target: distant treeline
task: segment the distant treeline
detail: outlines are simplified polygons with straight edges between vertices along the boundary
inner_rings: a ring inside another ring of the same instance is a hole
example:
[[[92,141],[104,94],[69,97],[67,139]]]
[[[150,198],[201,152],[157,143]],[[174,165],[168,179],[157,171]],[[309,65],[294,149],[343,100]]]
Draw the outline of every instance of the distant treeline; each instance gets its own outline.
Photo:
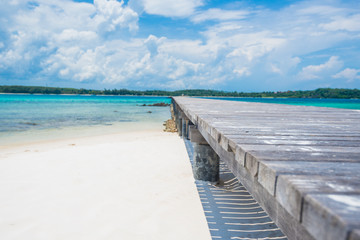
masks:
[[[101,95],[104,94],[103,91],[97,90],[80,89],[70,88],[63,88],[51,87],[31,86],[17,86],[13,85],[15,86],[0,86],[0,93],[17,93],[38,94],[97,94]]]
[[[321,88],[315,90],[299,91],[258,92],[247,93],[245,92],[232,92],[212,90],[193,89],[185,90],[170,91],[152,90],[140,91],[124,89],[114,89],[94,90],[86,89],[64,88],[29,86],[0,86],[0,93],[17,93],[40,94],[79,94],[102,95],[126,95],[149,96],[203,96],[226,97],[264,97],[309,98],[342,98],[346,99],[355,98],[360,99],[360,89],[343,89]]]

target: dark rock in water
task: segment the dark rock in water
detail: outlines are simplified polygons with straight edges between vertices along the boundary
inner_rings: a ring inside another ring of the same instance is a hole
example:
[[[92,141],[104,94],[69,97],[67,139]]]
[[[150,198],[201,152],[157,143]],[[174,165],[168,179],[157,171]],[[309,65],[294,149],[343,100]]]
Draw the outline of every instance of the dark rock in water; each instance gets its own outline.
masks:
[[[29,122],[24,122],[24,124],[29,125],[34,125],[32,126],[39,125],[37,123]]]
[[[119,112],[115,110],[114,112]]]
[[[148,111],[147,113],[152,113],[152,111]]]
[[[147,105],[150,106],[157,106],[161,107],[170,106],[170,104],[169,103],[165,103],[161,102],[162,103],[155,103],[151,105]]]
[[[160,103],[148,104],[149,105],[145,104],[141,105],[142,106],[148,106],[163,107],[170,106],[170,104],[161,102]]]

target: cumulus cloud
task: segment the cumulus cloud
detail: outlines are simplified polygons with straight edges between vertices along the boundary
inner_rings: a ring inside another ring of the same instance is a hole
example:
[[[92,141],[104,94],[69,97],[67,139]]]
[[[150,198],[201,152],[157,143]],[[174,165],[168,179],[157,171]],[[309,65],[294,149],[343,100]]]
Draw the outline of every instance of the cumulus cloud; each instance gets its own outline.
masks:
[[[341,79],[345,79],[349,82],[352,82],[357,79],[360,79],[360,69],[357,69],[347,68],[332,76],[334,78]]]
[[[334,17],[334,20],[329,23],[324,24],[320,24],[320,26],[327,30],[334,31],[342,30],[353,31],[360,31],[360,14],[354,14],[354,15],[346,17]]]
[[[270,52],[283,44],[287,40],[280,38],[271,38],[268,33],[264,32],[253,34],[239,34],[238,36],[234,36],[234,38],[238,38],[240,44],[231,52],[226,56],[228,57],[245,56],[248,61],[250,62],[257,58],[258,58]]]
[[[96,58],[98,51],[98,49],[93,50],[93,49],[82,50],[81,48],[77,47],[65,47],[63,48],[59,48],[56,53],[52,55],[48,58],[46,62],[43,62],[44,71],[48,73],[58,74],[61,78],[66,79],[73,79],[77,81],[82,81],[95,78],[101,74],[100,63],[99,65]]]
[[[120,75],[125,76],[126,79],[132,79],[135,81],[140,81],[142,84],[153,87],[169,87],[180,86],[179,81],[181,81],[183,87],[188,86],[193,81],[204,66],[202,63],[196,63],[172,56],[161,50],[157,50],[157,47],[161,49],[162,45],[166,44],[166,39],[158,39],[153,36],[151,36],[145,41],[147,45],[147,50],[143,53],[142,57],[134,58],[130,61],[126,62],[124,67],[120,71]],[[144,79],[150,79],[151,81],[145,83]]]
[[[61,33],[57,34],[54,40],[58,42],[59,44],[66,45],[66,43],[68,43],[72,45],[75,43],[76,44],[83,43],[80,45],[85,46],[82,44],[91,44],[99,38],[96,32],[92,31],[78,31],[74,29],[64,29]]]
[[[244,67],[239,69],[235,69],[232,71],[240,76],[247,76],[251,75],[251,72],[247,69],[249,68]]]
[[[328,61],[322,64],[316,65],[310,65],[303,68],[302,67],[302,71],[299,74],[299,78],[303,80],[308,80],[319,79],[323,77],[325,75],[330,75],[338,70],[343,66],[343,62],[341,60],[340,61],[338,56],[331,56]]]
[[[153,35],[150,35],[144,42],[149,52],[151,57],[153,57],[157,55],[158,53],[158,47],[165,39],[164,37],[160,38],[160,39]]]
[[[168,17],[186,17],[192,15],[195,11],[196,8],[203,5],[203,0],[180,0],[182,1],[176,0],[142,0],[143,7],[145,11],[149,14],[160,15]],[[137,0],[132,0],[135,1]]]
[[[0,68],[8,70],[21,65],[21,70],[17,69],[12,72],[16,74],[23,74],[27,72],[34,72],[39,75],[45,74],[47,76],[51,75],[81,81],[107,78],[102,65],[97,63],[105,62],[109,55],[98,49],[106,49],[108,44],[103,34],[111,32],[127,33],[124,30],[137,31],[138,14],[122,3],[115,0],[95,0],[93,4],[72,2],[67,0],[63,1],[41,0],[36,1],[30,7],[28,1],[8,1],[10,11],[0,21],[7,21],[7,28],[3,37],[9,39],[0,53]],[[116,48],[109,47],[108,51],[116,51]]]
[[[105,29],[108,31],[114,31],[118,27],[123,28],[127,28],[131,31],[137,31],[138,27],[137,23],[138,17],[137,13],[130,8],[123,6],[123,2],[119,2],[115,0],[94,0],[94,6],[96,7],[97,13],[94,19],[97,24],[103,29]]]
[[[343,9],[339,8],[339,7],[315,3],[314,5],[306,5],[306,2],[303,6],[296,11],[299,15],[307,15],[305,16],[314,15],[326,16],[333,15],[337,15],[342,13]]]
[[[250,13],[249,11],[241,10],[224,10],[216,8],[212,8],[194,15],[191,19],[193,22],[198,23],[210,20],[225,21],[234,20],[238,20],[246,18]]]

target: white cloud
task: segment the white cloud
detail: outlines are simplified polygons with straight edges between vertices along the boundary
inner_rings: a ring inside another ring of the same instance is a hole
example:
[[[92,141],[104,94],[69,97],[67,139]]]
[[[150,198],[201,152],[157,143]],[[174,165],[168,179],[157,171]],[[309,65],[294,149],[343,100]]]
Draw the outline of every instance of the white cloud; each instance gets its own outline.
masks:
[[[3,69],[7,68],[7,67],[12,65],[17,62],[17,59],[22,58],[16,52],[12,50],[8,50],[8,51],[1,54],[0,55],[0,69],[3,68]]]
[[[142,3],[145,11],[150,14],[166,16],[167,17],[186,17],[192,15],[195,11],[196,8],[203,5],[203,0],[149,0],[142,0]]]
[[[153,57],[157,55],[158,53],[158,46],[166,39],[163,37],[159,39],[153,35],[150,35],[144,42],[147,48],[150,53],[150,56]]]
[[[310,6],[305,5],[301,8],[298,8],[298,10],[296,12],[301,15],[318,15],[323,16],[336,15],[343,12],[344,9],[338,7],[326,5],[323,5],[315,3],[315,5],[308,5]]]
[[[261,32],[254,34],[240,34],[234,37],[238,39],[238,41],[241,45],[233,50],[232,52],[227,55],[227,57],[242,56],[246,56],[247,60],[250,62],[257,58],[262,56],[283,45],[286,40],[279,38],[271,38],[267,32]]]
[[[271,70],[269,71],[277,74],[284,75],[288,73],[288,71],[295,69],[299,64],[301,61],[302,60],[298,57],[282,56],[282,58],[281,59],[276,56],[272,56],[268,58],[269,63],[268,68]]]
[[[355,15],[344,17],[334,17],[334,19],[332,22],[324,24],[320,24],[321,27],[327,30],[332,31],[344,30],[351,31],[360,31],[360,14],[355,14]]]
[[[283,73],[280,68],[276,65],[274,64],[270,64],[271,71],[275,73],[282,74],[283,74]]]
[[[136,80],[151,79],[151,82],[148,82],[147,85],[154,86],[160,86],[164,80],[168,81],[170,86],[172,81],[179,81],[180,78],[184,85],[186,82],[186,86],[194,79],[198,72],[204,65],[200,63],[195,63],[181,59],[176,58],[163,52],[160,52],[155,55],[150,54],[152,53],[149,51],[144,53],[143,58],[135,58],[131,61],[127,61],[124,66],[121,70],[121,75],[131,79]]]
[[[203,44],[201,40],[181,40],[167,39],[167,41],[164,41],[162,45],[159,47],[159,51],[160,51],[174,57],[188,61],[197,62],[206,62],[215,57],[213,53],[213,49],[212,49],[207,45]]]
[[[75,44],[73,43],[79,44],[80,41],[83,44],[88,43],[86,44],[90,44],[98,40],[98,36],[96,32],[90,31],[78,31],[74,29],[64,29],[61,33],[57,35],[55,39],[58,43],[63,44],[69,43],[70,44]]]
[[[130,31],[136,31],[138,28],[137,22],[138,20],[138,14],[130,8],[123,6],[123,2],[119,2],[115,0],[94,0],[94,6],[96,7],[97,13],[94,19],[95,19],[99,26],[108,31],[115,31],[116,27],[125,28],[129,28]]]
[[[346,79],[348,83],[349,82],[352,82],[357,79],[360,79],[360,69],[355,69],[347,68],[342,71],[332,76],[334,78],[342,79]]]
[[[193,22],[198,23],[210,20],[226,21],[231,20],[238,20],[246,18],[250,13],[249,11],[239,10],[225,10],[213,8],[214,9],[209,9],[205,11],[199,13],[193,16],[191,19]]]
[[[105,70],[110,56],[117,52],[121,53],[117,46],[111,46],[102,34],[110,32],[126,33],[126,30],[133,31],[137,30],[138,14],[122,3],[115,0],[95,0],[94,4],[80,3],[69,1],[38,0],[34,6],[28,8],[25,1],[11,2],[15,7],[5,17],[8,25],[7,31],[10,41],[0,53],[1,68],[5,69],[12,68],[16,65],[21,65],[24,72],[37,70],[39,74],[52,75],[79,81],[108,79]],[[0,17],[0,22],[5,20]],[[36,70],[34,64],[38,64]],[[26,68],[31,66],[32,70]]]
[[[325,75],[330,75],[334,72],[335,72],[343,66],[343,62],[336,56],[331,56],[328,61],[322,64],[318,65],[310,65],[303,68],[302,69],[302,70],[299,74],[299,78],[303,80],[307,80],[318,79],[322,78]]]
[[[235,69],[232,71],[240,76],[247,76],[251,75],[251,72],[247,69],[249,68],[244,67],[243,68]]]

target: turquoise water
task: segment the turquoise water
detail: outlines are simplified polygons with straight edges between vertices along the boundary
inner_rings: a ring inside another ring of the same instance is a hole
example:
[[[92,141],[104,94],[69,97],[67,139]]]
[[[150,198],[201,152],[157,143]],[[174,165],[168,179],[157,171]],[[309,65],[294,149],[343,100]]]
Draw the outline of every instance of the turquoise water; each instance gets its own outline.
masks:
[[[122,131],[126,131],[155,129],[163,129],[162,122],[170,118],[169,107],[145,107],[140,105],[162,102],[167,103],[171,102],[170,98],[164,97],[115,96],[95,96],[73,95],[38,95],[2,94],[0,97],[0,146],[23,141],[28,142],[78,136],[87,136],[95,134],[113,133]],[[360,109],[360,99],[297,99],[275,98],[212,98],[237,101],[259,102],[314,106],[344,108],[353,109]]]
[[[273,103],[278,104],[301,105],[309,106],[326,107],[338,108],[351,109],[360,109],[360,99],[324,99],[290,98],[226,98],[220,97],[218,98],[207,98],[210,99],[215,99],[224,100],[237,101],[252,102]]]
[[[88,131],[92,128],[97,127],[101,127],[103,131],[110,132],[124,128],[142,126],[144,128],[156,125],[160,129],[164,120],[170,119],[170,114],[169,107],[158,107],[140,106],[143,104],[151,104],[160,102],[171,103],[171,99],[164,97],[144,97],[122,96],[94,96],[72,95],[31,95],[5,94],[0,96],[0,143],[4,144],[13,139],[10,138],[36,138],[37,134],[47,135],[61,132],[53,130],[70,130],[79,133],[81,129]],[[113,128],[117,125],[117,129]]]

